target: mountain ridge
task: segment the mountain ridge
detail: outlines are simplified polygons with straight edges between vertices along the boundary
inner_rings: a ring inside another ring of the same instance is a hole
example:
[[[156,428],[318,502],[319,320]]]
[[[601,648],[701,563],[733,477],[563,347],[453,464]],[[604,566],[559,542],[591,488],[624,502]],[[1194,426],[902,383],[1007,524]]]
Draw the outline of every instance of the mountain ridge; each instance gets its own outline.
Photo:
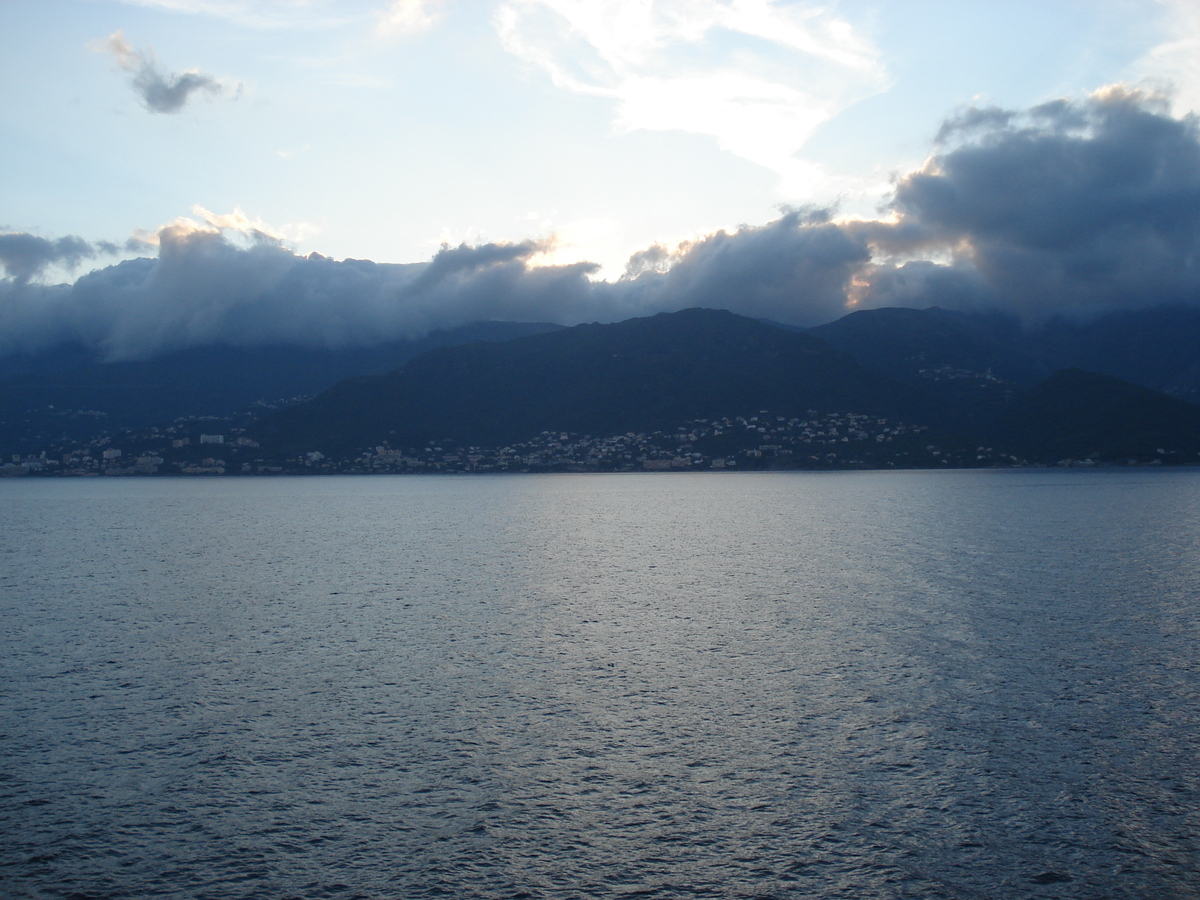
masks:
[[[204,433],[229,431],[246,450],[237,452],[244,471],[284,469],[306,453],[348,461],[354,453],[414,454],[437,445],[502,448],[509,444],[547,444],[550,435],[696,434],[691,453],[717,462],[722,453],[739,454],[745,465],[788,467],[804,465],[992,465],[1078,458],[1094,461],[1182,462],[1195,459],[1198,406],[1098,373],[1062,374],[1057,362],[1099,357],[1187,388],[1193,325],[1200,327],[1200,312],[1170,309],[1124,322],[1135,340],[1120,353],[1112,350],[1122,319],[1077,326],[1062,322],[1031,333],[1010,318],[932,309],[864,310],[810,330],[753,320],[724,310],[698,309],[571,328],[544,324],[483,323],[413,342],[361,350],[319,351],[300,348],[194,349],[159,360],[99,365],[69,348],[58,359],[26,360],[25,370],[0,381],[0,388],[19,383],[38,394],[41,408],[22,408],[20,392],[0,392],[0,450],[18,460],[44,456],[76,459],[118,442],[147,460],[161,456],[186,470],[221,468],[187,456]],[[319,385],[314,397],[273,412],[263,405],[231,416],[229,412],[264,386]],[[845,435],[847,413],[865,418],[852,428],[858,440],[869,431],[879,446],[846,455],[844,446],[815,453],[808,434]],[[116,397],[142,421],[61,404],[64,385],[81,397]],[[899,450],[890,422],[905,424],[905,450]],[[740,438],[729,424],[713,430],[702,423],[717,419],[740,422]],[[756,445],[759,419],[768,412],[773,423]],[[197,401],[206,397],[224,404],[221,417]],[[50,366],[52,378],[38,380],[37,365]],[[1154,354],[1158,346],[1175,348],[1162,359]]]
[[[445,348],[421,356],[392,373],[347,381],[309,403],[274,414],[252,431],[262,442],[296,449],[307,444],[338,451],[383,440],[414,446],[442,437],[475,444],[507,443],[546,430],[601,432],[640,430],[668,421],[681,421],[720,409],[772,407],[784,413],[851,404],[867,412],[921,409],[920,393],[860,367],[853,359],[812,336],[784,331],[726,311],[693,309],[605,325],[584,325],[498,344]],[[392,418],[379,422],[379,410]],[[463,379],[475,387],[464,391]]]
[[[992,375],[939,367],[932,378],[896,377],[868,366],[810,333],[789,331],[720,310],[693,309],[605,325],[586,325],[490,345],[477,344],[434,350],[387,374],[350,379],[311,401],[271,414],[248,432],[277,452],[343,455],[378,446],[404,448],[411,453],[433,443],[497,448],[546,432],[609,435],[684,427],[689,423],[765,411],[787,421],[803,416],[850,413],[932,427],[940,440],[958,448],[997,446],[1010,457],[1041,463],[1068,456],[1111,461],[1119,455],[1145,457],[1160,450],[1178,462],[1200,453],[1200,407],[1105,375],[1058,373],[1022,389]],[[1073,405],[1081,415],[1066,415]]]

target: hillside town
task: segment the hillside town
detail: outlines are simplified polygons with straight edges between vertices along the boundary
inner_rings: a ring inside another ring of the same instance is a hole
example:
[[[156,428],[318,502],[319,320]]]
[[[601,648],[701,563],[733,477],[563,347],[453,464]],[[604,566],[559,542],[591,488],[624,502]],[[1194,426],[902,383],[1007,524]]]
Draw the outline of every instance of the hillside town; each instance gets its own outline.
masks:
[[[860,413],[809,413],[805,418],[779,416],[766,409],[751,414],[689,421],[672,429],[596,436],[546,430],[528,440],[503,447],[463,446],[451,440],[431,441],[421,447],[393,447],[385,442],[350,456],[336,457],[315,449],[291,456],[274,456],[245,434],[249,419],[186,418],[164,427],[102,435],[89,441],[59,443],[36,454],[14,455],[0,466],[0,476],[210,476],[304,474],[674,471],[743,471],[787,469],[949,468],[1022,466],[1025,461],[987,447],[955,447],[934,439],[927,428]]]
[[[876,468],[897,456],[914,454],[914,465],[928,464],[943,454],[935,445],[917,446],[916,438],[927,430],[922,426],[909,426],[874,417],[849,413],[820,416],[813,410],[806,419],[779,417],[764,409],[756,415],[692,420],[671,431],[635,432],[601,436],[545,431],[528,441],[497,449],[449,447],[434,442],[423,448],[403,450],[382,445],[356,459],[359,471],[447,471],[506,472],[812,469],[817,468]]]

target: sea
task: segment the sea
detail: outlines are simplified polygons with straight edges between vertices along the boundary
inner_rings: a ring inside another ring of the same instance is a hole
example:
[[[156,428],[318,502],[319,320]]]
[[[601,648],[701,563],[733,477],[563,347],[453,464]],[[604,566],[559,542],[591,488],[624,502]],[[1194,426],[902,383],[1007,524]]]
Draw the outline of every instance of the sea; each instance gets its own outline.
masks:
[[[0,484],[0,895],[6,898],[539,898],[1200,898],[1200,469],[212,478],[9,479]]]

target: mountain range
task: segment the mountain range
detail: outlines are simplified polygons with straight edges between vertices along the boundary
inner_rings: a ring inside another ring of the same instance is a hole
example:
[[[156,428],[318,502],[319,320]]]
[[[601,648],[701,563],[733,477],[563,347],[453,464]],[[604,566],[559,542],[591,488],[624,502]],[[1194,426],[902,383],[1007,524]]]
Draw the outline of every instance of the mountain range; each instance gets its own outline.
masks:
[[[944,366],[993,375],[1027,388],[1061,369],[1074,368],[1104,374],[1195,403],[1200,401],[1200,310],[1181,307],[1163,307],[1111,313],[1098,319],[1080,322],[1056,318],[1034,325],[1024,325],[1017,319],[994,313],[967,313],[933,308],[926,309],[888,308],[855,312],[833,322],[807,331],[877,370],[899,377],[915,376]]]
[[[1032,328],[995,314],[897,308],[859,311],[807,331],[716,311],[696,309],[603,325],[488,323],[370,348],[191,348],[155,360],[105,363],[76,348],[0,361],[0,451],[14,454],[189,417],[226,417],[257,403],[249,434],[269,457],[311,452],[340,457],[383,445],[413,451],[434,444],[500,448],[548,431],[595,436],[664,431],[694,422],[767,412],[789,422],[813,415],[852,413],[928,427],[941,445],[960,448],[963,460],[977,447],[1024,461],[1049,462],[1061,459],[1195,461],[1200,445],[1200,327],[1200,310],[1171,308],[1116,314],[1085,324],[1053,320]]]
[[[265,446],[296,453],[315,449],[327,455],[343,455],[381,444],[415,451],[428,444],[499,448],[547,431],[598,436],[660,431],[700,421],[765,413],[782,421],[847,412],[927,426],[949,448],[996,447],[1024,461],[1048,462],[1071,457],[1108,461],[1162,457],[1167,461],[1194,460],[1200,452],[1200,406],[1100,373],[1062,368],[1039,380],[1048,363],[1003,341],[1006,325],[940,311],[884,310],[855,314],[824,328],[798,332],[717,310],[694,309],[607,325],[587,325],[495,343],[438,348],[386,374],[349,379],[314,399],[267,416],[250,431]]]
[[[0,358],[0,452],[11,454],[63,440],[85,440],[102,431],[111,433],[169,423],[181,417],[228,418],[254,405],[262,410],[313,396],[349,377],[390,371],[426,351],[441,346],[503,340],[561,328],[556,325],[537,323],[484,322],[455,329],[436,331],[418,340],[388,342],[366,347],[318,348],[291,346],[205,346],[186,348],[149,360],[105,361],[92,351],[70,345],[46,352]]]
[[[479,343],[430,351],[389,373],[346,380],[308,403],[296,405],[264,419],[252,432],[265,444],[298,450],[311,446],[338,455],[385,440],[397,446],[417,447],[434,440],[454,445],[501,446],[547,431],[600,435],[657,430],[695,419],[768,408],[788,417],[813,409],[903,414],[910,419],[929,409],[922,392],[871,371],[819,339],[718,310],[695,309],[606,325],[586,325],[499,343]]]

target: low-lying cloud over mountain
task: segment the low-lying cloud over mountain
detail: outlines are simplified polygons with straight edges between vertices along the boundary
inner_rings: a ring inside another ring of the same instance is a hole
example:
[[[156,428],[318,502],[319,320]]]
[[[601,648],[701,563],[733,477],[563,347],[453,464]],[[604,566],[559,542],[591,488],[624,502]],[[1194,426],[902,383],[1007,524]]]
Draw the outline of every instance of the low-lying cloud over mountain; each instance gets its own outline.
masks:
[[[826,323],[852,309],[894,306],[996,309],[1035,319],[1061,314],[1080,318],[1120,309],[1200,303],[1200,138],[1195,117],[1173,118],[1162,96],[1115,87],[1078,101],[1059,100],[1027,111],[971,108],[945,123],[925,167],[900,178],[885,218],[839,222],[828,210],[790,210],[771,223],[718,233],[672,248],[655,245],[631,257],[625,276],[615,281],[593,281],[595,264],[537,265],[544,246],[537,242],[445,247],[428,263],[402,265],[298,256],[262,230],[210,218],[207,225],[183,220],[158,231],[159,258],[130,260],[86,274],[72,285],[47,286],[30,280],[50,262],[76,262],[96,251],[78,237],[53,241],[22,234],[0,235],[0,259],[9,277],[0,282],[0,353],[31,351],[70,340],[94,347],[111,359],[136,358],[197,344],[344,346],[422,335],[430,330],[486,319],[560,322],[615,321],[638,315],[704,305],[801,325]]]
[[[1112,87],[1078,103],[1055,101],[1020,114],[1000,109],[972,109],[944,124],[939,135],[940,150],[923,169],[900,180],[892,206],[900,218],[896,225],[866,229],[880,250],[896,253],[939,252],[951,254],[950,266],[889,267],[873,274],[869,305],[898,304],[920,296],[954,305],[972,300],[1034,316],[1063,312],[1082,314],[1103,310],[1200,301],[1200,149],[1195,118],[1175,119],[1169,115],[1165,98]],[[906,271],[912,273],[916,285],[903,288]]]
[[[119,248],[104,241],[95,246],[78,236],[70,235],[52,240],[25,233],[0,234],[0,262],[11,279],[22,284],[41,273],[50,265],[60,265],[72,270],[85,259],[95,258],[97,252],[116,253]]]

